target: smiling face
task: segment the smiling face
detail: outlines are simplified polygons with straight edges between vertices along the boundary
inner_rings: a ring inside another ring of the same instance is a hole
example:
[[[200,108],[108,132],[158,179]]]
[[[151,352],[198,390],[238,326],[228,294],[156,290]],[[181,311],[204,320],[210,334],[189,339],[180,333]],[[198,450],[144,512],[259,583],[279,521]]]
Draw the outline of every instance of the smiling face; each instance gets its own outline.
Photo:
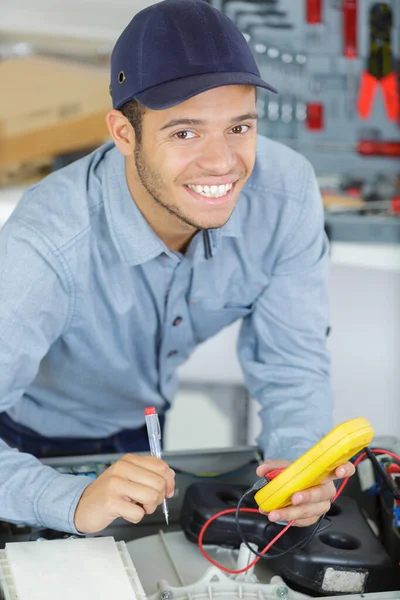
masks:
[[[133,143],[133,156],[127,158],[127,175],[128,183],[135,201],[145,217],[162,239],[172,235],[190,238],[197,229],[217,228],[226,223],[232,213],[244,184],[252,172],[255,160],[256,144],[256,100],[254,87],[240,85],[220,87],[200,94],[176,106],[163,110],[146,110],[142,118],[142,139]]]

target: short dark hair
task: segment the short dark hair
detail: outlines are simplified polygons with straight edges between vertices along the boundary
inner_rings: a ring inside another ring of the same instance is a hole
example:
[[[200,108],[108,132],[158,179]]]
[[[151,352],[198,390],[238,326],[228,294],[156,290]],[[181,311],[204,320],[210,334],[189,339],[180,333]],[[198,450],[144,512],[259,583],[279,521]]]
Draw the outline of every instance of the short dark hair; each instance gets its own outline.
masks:
[[[142,136],[142,117],[146,110],[146,108],[136,100],[132,99],[127,102],[119,109],[124,116],[128,119],[134,129],[137,143],[141,144]]]

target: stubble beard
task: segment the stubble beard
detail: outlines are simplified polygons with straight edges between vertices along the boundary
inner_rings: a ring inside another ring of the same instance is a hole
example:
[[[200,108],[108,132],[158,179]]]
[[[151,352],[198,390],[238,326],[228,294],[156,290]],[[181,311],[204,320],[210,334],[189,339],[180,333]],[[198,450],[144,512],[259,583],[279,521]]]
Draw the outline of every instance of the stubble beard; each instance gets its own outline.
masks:
[[[177,207],[164,200],[160,192],[163,188],[163,182],[161,176],[149,166],[144,153],[143,148],[141,143],[137,143],[134,152],[134,159],[135,165],[140,181],[145,189],[159,207],[166,211],[183,223],[192,227],[197,230],[200,229],[215,229],[221,227],[221,224],[215,225],[206,225],[197,223],[186,215]]]

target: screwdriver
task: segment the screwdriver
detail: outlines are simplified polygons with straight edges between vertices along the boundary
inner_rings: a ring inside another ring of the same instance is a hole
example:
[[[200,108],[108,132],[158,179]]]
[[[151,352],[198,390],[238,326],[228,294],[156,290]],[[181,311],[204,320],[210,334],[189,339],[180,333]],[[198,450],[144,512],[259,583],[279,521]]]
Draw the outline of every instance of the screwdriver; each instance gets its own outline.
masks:
[[[343,54],[348,59],[353,59],[357,57],[357,0],[344,0],[342,8],[343,14]]]
[[[315,147],[321,148],[326,150],[341,151],[353,151],[363,156],[370,156],[389,158],[396,158],[400,157],[400,141],[386,141],[364,140],[360,140],[355,145],[351,145],[336,143],[315,143]]]
[[[353,118],[356,101],[356,88],[354,70],[354,65],[351,61],[357,57],[357,0],[343,0],[342,9],[343,46],[343,54],[347,60],[347,74],[346,91],[348,116]]]
[[[306,12],[305,18],[307,23],[311,25],[320,24],[323,22],[322,15],[322,0],[306,0],[305,9],[305,14]]]
[[[362,156],[390,158],[400,158],[400,140],[396,141],[391,140],[387,141],[361,139],[355,145],[347,144],[323,142],[316,142],[313,144],[297,142],[297,143],[292,140],[283,138],[277,138],[277,140],[290,146],[298,148],[299,150],[306,149],[310,147],[323,149],[325,150],[355,152]]]
[[[362,140],[357,143],[356,150],[359,154],[366,156],[380,156],[388,158],[396,158],[400,157],[400,141],[380,141],[366,140]]]

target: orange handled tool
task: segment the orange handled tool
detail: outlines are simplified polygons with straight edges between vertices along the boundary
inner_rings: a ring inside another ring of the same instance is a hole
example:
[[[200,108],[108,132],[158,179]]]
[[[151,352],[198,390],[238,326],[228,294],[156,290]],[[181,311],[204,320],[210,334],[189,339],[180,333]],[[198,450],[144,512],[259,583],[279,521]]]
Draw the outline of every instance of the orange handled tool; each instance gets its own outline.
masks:
[[[370,52],[367,63],[367,69],[361,73],[360,87],[357,104],[358,114],[361,119],[369,119],[371,112],[377,87],[381,88],[388,120],[394,121],[397,119],[398,107],[397,77],[394,69],[391,48],[392,11],[390,5],[384,2],[378,2],[372,6],[370,13]]]

